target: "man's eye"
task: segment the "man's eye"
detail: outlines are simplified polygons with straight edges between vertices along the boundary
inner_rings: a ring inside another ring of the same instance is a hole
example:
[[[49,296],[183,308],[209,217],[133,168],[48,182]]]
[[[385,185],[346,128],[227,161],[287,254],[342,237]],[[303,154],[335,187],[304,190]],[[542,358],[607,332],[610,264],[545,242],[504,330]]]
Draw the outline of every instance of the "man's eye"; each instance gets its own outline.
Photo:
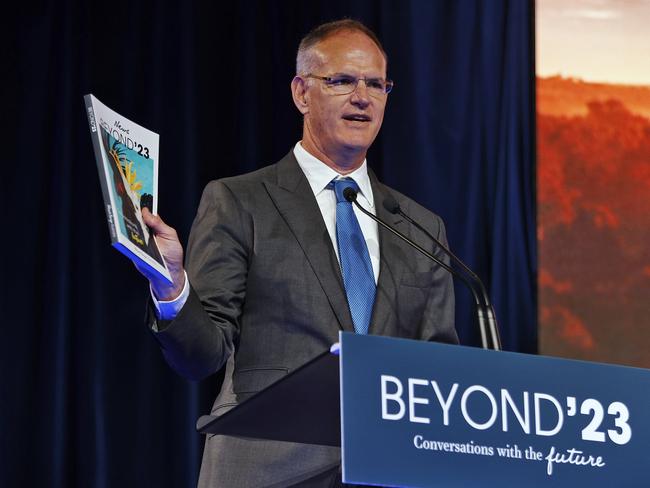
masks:
[[[366,81],[366,83],[368,88],[383,90],[383,84],[381,80],[377,79],[370,79]]]
[[[355,79],[350,77],[335,77],[330,80],[329,83],[332,86],[349,86],[355,83]]]

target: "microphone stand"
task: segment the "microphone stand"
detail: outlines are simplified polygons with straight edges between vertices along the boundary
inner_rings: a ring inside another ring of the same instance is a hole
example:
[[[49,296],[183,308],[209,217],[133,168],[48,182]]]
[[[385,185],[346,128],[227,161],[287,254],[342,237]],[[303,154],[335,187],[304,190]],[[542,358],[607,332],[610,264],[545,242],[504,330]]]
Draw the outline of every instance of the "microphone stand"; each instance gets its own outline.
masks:
[[[343,192],[344,197],[350,202],[354,204],[360,211],[372,219],[384,228],[417,250],[422,254],[449,272],[463,281],[470,290],[474,298],[481,337],[481,341],[483,349],[489,349],[485,314],[477,293],[475,289],[464,276],[408,238],[398,231],[394,229],[360,205],[357,201],[357,193],[352,187],[346,187]]]
[[[501,345],[498,326],[494,310],[482,280],[460,259],[422,226],[401,210],[396,201],[392,209],[385,206],[388,211],[392,213],[397,213],[427,236],[445,253],[470,276],[479,287],[482,296],[489,328],[491,342],[494,350],[501,350]]]

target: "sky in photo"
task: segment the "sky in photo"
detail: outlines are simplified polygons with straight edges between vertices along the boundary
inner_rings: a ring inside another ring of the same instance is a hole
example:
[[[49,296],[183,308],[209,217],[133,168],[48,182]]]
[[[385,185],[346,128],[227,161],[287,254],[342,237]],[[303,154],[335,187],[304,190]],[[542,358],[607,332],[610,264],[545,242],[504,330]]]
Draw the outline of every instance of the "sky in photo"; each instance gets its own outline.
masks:
[[[536,53],[537,75],[544,77],[555,75],[578,78],[586,81],[636,85],[650,85],[650,0],[536,0]]]

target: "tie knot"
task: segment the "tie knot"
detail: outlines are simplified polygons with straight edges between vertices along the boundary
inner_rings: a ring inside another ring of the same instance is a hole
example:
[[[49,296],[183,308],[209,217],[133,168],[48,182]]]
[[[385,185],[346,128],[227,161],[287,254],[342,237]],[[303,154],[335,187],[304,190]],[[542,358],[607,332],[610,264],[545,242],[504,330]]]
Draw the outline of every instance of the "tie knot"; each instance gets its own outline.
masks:
[[[357,183],[353,179],[349,178],[345,178],[341,179],[336,179],[332,181],[330,185],[332,186],[334,190],[336,195],[337,203],[345,202],[350,204],[344,195],[344,190],[347,188],[352,188],[355,192],[359,192],[359,187]]]

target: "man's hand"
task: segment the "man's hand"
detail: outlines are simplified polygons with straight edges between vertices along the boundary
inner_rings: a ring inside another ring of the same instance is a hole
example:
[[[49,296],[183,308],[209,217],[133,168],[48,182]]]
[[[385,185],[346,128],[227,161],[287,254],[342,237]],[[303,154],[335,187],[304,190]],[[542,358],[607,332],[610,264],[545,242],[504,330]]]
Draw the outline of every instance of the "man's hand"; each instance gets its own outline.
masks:
[[[145,206],[142,210],[142,216],[145,223],[151,230],[155,236],[158,247],[166,263],[171,275],[173,281],[173,285],[151,273],[136,264],[136,268],[149,280],[153,292],[156,298],[161,301],[168,301],[177,298],[181,293],[184,287],[185,275],[183,267],[183,249],[178,237],[176,230],[164,223],[162,219],[157,215],[153,215]]]

